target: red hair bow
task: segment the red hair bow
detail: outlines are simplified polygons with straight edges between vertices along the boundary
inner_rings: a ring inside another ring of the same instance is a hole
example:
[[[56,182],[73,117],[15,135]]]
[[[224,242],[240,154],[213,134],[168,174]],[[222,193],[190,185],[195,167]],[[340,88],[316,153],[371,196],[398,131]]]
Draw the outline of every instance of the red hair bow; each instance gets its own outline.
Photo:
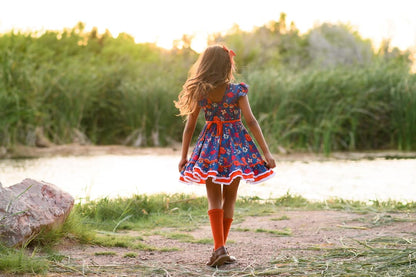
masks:
[[[230,57],[231,63],[234,64],[234,62],[233,57],[236,56],[235,52],[233,50],[229,49],[224,45],[223,44],[223,49],[228,52],[228,53]]]

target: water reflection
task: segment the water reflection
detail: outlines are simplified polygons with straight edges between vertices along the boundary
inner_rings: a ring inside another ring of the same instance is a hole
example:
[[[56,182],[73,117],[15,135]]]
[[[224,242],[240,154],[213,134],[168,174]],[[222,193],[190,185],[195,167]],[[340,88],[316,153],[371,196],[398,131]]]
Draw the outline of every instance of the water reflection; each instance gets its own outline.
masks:
[[[119,155],[104,155],[87,157],[59,157],[24,160],[0,160],[0,181],[5,187],[17,183],[26,178],[41,180],[55,184],[79,199],[89,197],[93,199],[104,197],[129,196],[133,194],[150,194],[162,192],[171,193],[186,193],[200,195],[205,195],[205,188],[201,186],[190,186],[177,182],[178,175],[177,168],[178,157],[170,155],[139,155],[135,156]],[[405,201],[416,201],[416,159],[392,160],[377,159],[373,160],[343,161],[289,161],[279,162],[276,176],[262,185],[251,185],[243,183],[240,187],[239,196],[279,197],[289,192],[313,200],[322,200],[335,197],[354,200],[386,200],[391,199]]]

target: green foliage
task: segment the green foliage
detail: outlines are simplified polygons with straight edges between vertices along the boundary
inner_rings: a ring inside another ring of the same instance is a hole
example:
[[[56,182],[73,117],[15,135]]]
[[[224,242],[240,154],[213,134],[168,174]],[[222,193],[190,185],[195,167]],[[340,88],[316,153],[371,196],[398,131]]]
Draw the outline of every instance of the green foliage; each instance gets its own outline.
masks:
[[[170,232],[155,232],[155,234],[163,236],[166,238],[179,241],[182,242],[194,243],[203,244],[211,244],[213,243],[213,239],[212,238],[208,238],[196,239],[191,235],[187,233],[183,233],[168,231]]]
[[[181,140],[183,122],[173,104],[187,75],[187,71],[198,55],[189,48],[191,37],[183,36],[184,49],[164,50],[151,43],[136,44],[130,35],[122,33],[116,39],[107,32],[99,34],[96,29],[86,32],[84,24],[80,22],[75,28],[41,33],[7,33],[0,36],[0,144],[8,148],[16,144],[35,145],[40,130],[51,142],[59,144],[88,141],[97,144],[124,144],[138,146],[165,146]],[[338,150],[359,150],[393,148],[401,150],[416,150],[416,76],[410,72],[409,52],[392,48],[387,40],[379,50],[374,51],[370,41],[364,39],[350,26],[342,24],[334,25],[325,23],[315,27],[305,34],[300,34],[294,23],[286,24],[286,14],[281,14],[279,20],[270,22],[250,32],[243,31],[236,25],[225,35],[214,34],[208,43],[225,43],[237,53],[236,61],[240,74],[239,78],[250,85],[249,97],[255,114],[258,118],[271,147],[275,151],[279,145],[291,149],[329,153]]]
[[[77,213],[84,217],[94,219],[100,221],[112,220],[117,221],[128,215],[132,215],[131,219],[135,220],[144,218],[148,218],[150,214],[157,214],[169,211],[176,208],[184,211],[194,210],[198,211],[207,205],[205,197],[194,197],[183,194],[178,194],[168,195],[164,194],[148,195],[138,195],[136,194],[129,198],[104,198],[97,200],[89,201],[85,203],[78,203],[74,208]]]
[[[117,253],[112,251],[106,251],[104,252],[97,252],[93,254],[96,256],[117,256]]]
[[[291,236],[292,232],[290,229],[291,228],[286,228],[283,230],[271,230],[260,228],[258,229],[256,229],[255,232],[260,233],[265,233],[272,234],[276,236]]]
[[[105,247],[111,247],[130,248],[144,250],[151,250],[149,251],[158,250],[154,247],[143,243],[141,238],[139,237],[135,237],[119,235],[115,233],[114,234],[108,233],[103,233],[105,234],[100,234],[95,237],[91,242],[93,244]]]
[[[25,249],[20,249],[18,250],[10,248],[5,247],[0,244],[0,272],[3,273],[13,274],[32,273],[46,273],[50,265],[48,261],[41,257],[34,257],[35,253],[32,254],[32,257],[27,254]]]
[[[114,198],[116,199],[104,198],[84,203],[79,203],[74,206],[73,212],[83,218],[84,223],[96,228],[112,231],[125,230],[144,229],[151,229],[157,226],[193,226],[198,224],[202,219],[201,214],[206,215],[206,209],[207,203],[205,197],[193,197],[189,195],[179,194],[168,195],[164,194],[158,194],[156,195],[134,195],[129,198]]]
[[[248,74],[246,78],[253,90],[250,100],[253,108],[254,113],[258,114],[260,123],[272,145],[280,144],[290,148],[305,149],[311,151],[329,153],[335,150],[359,150],[397,148],[401,150],[410,150],[414,148],[416,134],[414,128],[416,122],[414,118],[416,87],[416,76],[407,74],[407,65],[400,66],[385,62],[379,62],[371,65],[358,68],[339,67],[323,70],[309,69],[296,74],[290,74],[284,71],[254,71]]]
[[[354,31],[351,27],[341,24],[336,25],[325,23],[310,31],[306,36],[308,43],[308,48],[309,59],[312,65],[316,67],[332,67],[338,65],[356,65],[369,64],[372,59],[373,55],[371,43],[369,40],[363,40],[358,33]]]
[[[32,247],[39,247],[45,250],[52,248],[54,246],[64,238],[67,237],[71,239],[75,239],[81,243],[91,243],[95,237],[95,233],[85,224],[84,220],[78,212],[72,211],[62,226],[51,229],[46,229],[42,230],[39,234],[30,241],[29,246]]]
[[[124,256],[122,257],[127,258],[136,258],[138,254],[133,252],[131,252],[124,254]]]
[[[286,195],[282,196],[275,200],[275,204],[276,206],[287,207],[304,207],[309,205],[310,203],[308,200],[300,196],[294,196],[288,193],[287,191]]]
[[[48,31],[43,34],[29,33],[30,34],[12,33],[0,35],[0,144],[10,146],[17,143],[29,145],[35,145],[35,127],[43,127],[46,136],[55,143],[68,143],[76,140],[76,132],[84,133],[92,142],[101,144],[114,143],[123,143],[129,135],[143,136],[143,145],[167,145],[167,138],[178,136],[178,131],[166,122],[166,118],[175,119],[176,111],[172,103],[177,95],[181,82],[186,76],[186,71],[193,52],[179,50],[173,55],[151,44],[136,44],[130,36],[122,34],[113,39],[109,33],[98,35],[96,29],[85,33],[83,24],[79,24],[72,29],[61,32]],[[163,136],[156,136],[159,131]]]

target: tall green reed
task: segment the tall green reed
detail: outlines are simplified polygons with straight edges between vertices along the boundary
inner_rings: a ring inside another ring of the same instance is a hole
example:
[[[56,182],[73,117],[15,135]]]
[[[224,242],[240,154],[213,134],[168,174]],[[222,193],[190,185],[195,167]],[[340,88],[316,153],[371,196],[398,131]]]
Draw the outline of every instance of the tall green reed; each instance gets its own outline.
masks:
[[[368,66],[358,67],[339,67],[325,70],[312,68],[297,72],[280,71],[270,70],[247,73],[244,77],[251,85],[253,91],[250,95],[253,111],[257,114],[267,136],[274,145],[278,144],[291,148],[308,150],[327,153],[337,150],[360,150],[394,148],[410,150],[415,147],[408,143],[406,148],[400,146],[402,141],[414,141],[413,128],[407,125],[413,122],[415,90],[409,89],[415,85],[414,77],[405,71],[405,67],[393,66],[387,63],[375,63]]]
[[[41,127],[48,138],[57,144],[73,142],[76,130],[83,133],[94,143],[103,144],[122,143],[135,132],[142,132],[144,137],[142,145],[166,145],[173,135],[177,136],[178,131],[171,123],[176,120],[174,107],[172,103],[180,86],[177,81],[187,75],[180,70],[188,66],[186,56],[180,54],[176,57],[150,44],[135,44],[128,35],[115,39],[105,36],[98,38],[90,38],[91,34],[83,34],[81,29],[60,33],[48,32],[37,38],[31,36],[35,34],[7,34],[0,37],[0,44],[2,72],[0,80],[0,98],[1,102],[0,139],[2,144],[8,146],[18,143],[34,145],[35,128]]]
[[[34,145],[36,128],[41,127],[45,135],[53,142],[59,144],[73,142],[79,132],[85,134],[93,144],[126,144],[140,146],[165,146],[181,140],[184,119],[176,116],[178,112],[173,104],[186,78],[187,71],[196,58],[196,54],[188,49],[165,51],[151,44],[135,44],[131,37],[125,35],[115,38],[105,34],[100,36],[84,32],[78,27],[61,33],[48,32],[40,36],[33,34],[3,34],[0,38],[0,143],[7,147],[17,144]],[[243,68],[241,78],[250,85],[249,100],[273,151],[280,146],[291,149],[329,153],[333,151],[390,149],[415,150],[416,76],[408,72],[408,65],[395,60],[377,59],[373,62],[363,65],[338,66],[330,68],[307,67],[295,70],[277,66]],[[197,133],[201,129],[202,120],[197,128]]]
[[[392,108],[392,130],[396,139],[398,150],[416,150],[416,75],[406,75],[404,71],[404,77],[396,86],[391,88]]]

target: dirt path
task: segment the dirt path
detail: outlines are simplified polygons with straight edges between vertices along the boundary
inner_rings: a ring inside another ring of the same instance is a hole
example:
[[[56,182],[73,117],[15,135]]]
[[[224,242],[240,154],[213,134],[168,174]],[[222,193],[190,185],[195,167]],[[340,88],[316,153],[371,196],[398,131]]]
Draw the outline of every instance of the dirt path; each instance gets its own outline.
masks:
[[[259,272],[272,268],[283,266],[290,260],[305,259],[324,254],[327,250],[352,247],[357,245],[357,241],[365,242],[369,240],[393,238],[402,239],[416,238],[416,215],[404,213],[387,214],[383,213],[369,213],[363,214],[334,211],[282,211],[276,214],[265,216],[249,217],[240,222],[233,224],[229,238],[228,248],[231,255],[235,255],[238,261],[231,265],[225,265],[217,269],[204,266],[212,248],[211,244],[192,243],[170,238],[159,234],[182,233],[190,235],[197,240],[211,238],[210,226],[202,226],[196,230],[189,231],[177,229],[160,229],[158,235],[153,234],[142,236],[144,243],[160,249],[165,248],[177,248],[177,251],[144,251],[117,247],[113,248],[73,244],[68,241],[61,245],[57,250],[67,257],[60,263],[63,268],[56,268],[58,273],[49,276],[71,275],[110,276],[251,276],[249,272]],[[286,235],[278,235],[277,230],[290,232]],[[288,276],[284,274],[274,275],[267,276]],[[67,270],[76,267],[75,271]]]

